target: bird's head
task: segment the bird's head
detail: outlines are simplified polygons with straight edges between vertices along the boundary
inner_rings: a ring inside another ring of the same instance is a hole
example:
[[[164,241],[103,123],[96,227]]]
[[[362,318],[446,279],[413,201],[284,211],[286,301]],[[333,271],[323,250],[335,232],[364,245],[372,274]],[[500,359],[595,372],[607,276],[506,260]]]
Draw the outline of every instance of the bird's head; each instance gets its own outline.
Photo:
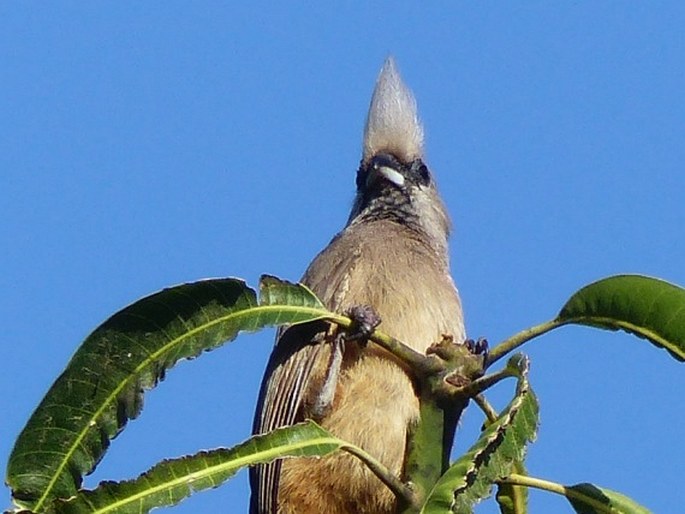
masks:
[[[357,175],[357,192],[348,225],[381,219],[388,219],[404,225],[429,238],[431,243],[445,247],[450,227],[449,217],[440,197],[431,173],[423,160],[423,129],[418,117],[415,99],[400,77],[393,59],[388,57],[381,71],[374,90],[364,132],[363,155]]]

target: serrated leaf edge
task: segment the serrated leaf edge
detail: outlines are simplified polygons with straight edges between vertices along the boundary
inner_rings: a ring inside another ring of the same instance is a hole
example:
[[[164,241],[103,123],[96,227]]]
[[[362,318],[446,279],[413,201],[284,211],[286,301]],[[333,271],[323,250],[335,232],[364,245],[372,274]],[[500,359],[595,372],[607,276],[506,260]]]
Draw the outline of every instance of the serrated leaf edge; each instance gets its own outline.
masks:
[[[527,378],[522,377],[519,382],[516,395],[504,417],[493,432],[487,439],[486,445],[479,451],[474,454],[473,461],[473,465],[467,469],[464,475],[464,485],[456,489],[453,494],[453,500],[450,506],[450,511],[455,507],[458,495],[467,490],[470,485],[476,480],[476,476],[481,467],[481,465],[490,455],[496,451],[499,446],[504,440],[506,434],[506,430],[510,427],[514,419],[518,414],[524,403],[526,398],[531,392]]]

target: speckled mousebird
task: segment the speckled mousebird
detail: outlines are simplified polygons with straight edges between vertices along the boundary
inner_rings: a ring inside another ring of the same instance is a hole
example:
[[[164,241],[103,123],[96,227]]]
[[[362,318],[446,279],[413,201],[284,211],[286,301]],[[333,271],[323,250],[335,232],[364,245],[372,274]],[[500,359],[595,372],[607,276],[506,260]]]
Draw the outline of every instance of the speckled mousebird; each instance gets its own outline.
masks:
[[[422,353],[444,335],[451,335],[458,343],[465,339],[461,302],[449,269],[448,244],[450,222],[433,177],[423,159],[423,132],[412,93],[404,84],[391,57],[385,63],[376,82],[364,130],[362,159],[356,177],[356,196],[347,224],[309,266],[301,280],[332,310],[342,313],[361,305],[370,305],[382,320],[380,329]],[[263,380],[254,422],[254,433],[258,434],[311,418],[336,435],[363,448],[395,473],[402,475],[408,431],[420,414],[415,382],[410,371],[379,346],[335,338],[334,329],[324,322],[313,322],[280,331]],[[395,496],[360,461],[341,451],[326,457],[287,459],[251,469],[251,513],[388,514],[395,512]]]

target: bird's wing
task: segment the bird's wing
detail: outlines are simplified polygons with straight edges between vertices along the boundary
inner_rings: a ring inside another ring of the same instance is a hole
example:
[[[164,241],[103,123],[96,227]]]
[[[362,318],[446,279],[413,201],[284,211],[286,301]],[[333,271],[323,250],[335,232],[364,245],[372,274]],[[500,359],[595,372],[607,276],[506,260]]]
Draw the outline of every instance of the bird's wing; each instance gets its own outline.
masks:
[[[270,358],[261,388],[253,426],[253,434],[266,433],[280,427],[291,425],[301,420],[301,407],[310,377],[323,355],[323,337],[329,326],[326,322],[317,321],[293,326],[278,333],[276,346]],[[275,514],[277,510],[277,499],[281,461],[250,468],[250,484],[252,493],[250,507],[250,514]]]

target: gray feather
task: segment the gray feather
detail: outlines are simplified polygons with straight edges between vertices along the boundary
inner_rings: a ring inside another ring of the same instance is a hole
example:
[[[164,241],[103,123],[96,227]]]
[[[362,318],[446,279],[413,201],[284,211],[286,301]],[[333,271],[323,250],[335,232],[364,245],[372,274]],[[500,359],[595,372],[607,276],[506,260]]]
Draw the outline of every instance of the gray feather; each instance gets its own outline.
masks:
[[[363,145],[363,159],[366,161],[378,153],[385,152],[393,154],[405,162],[410,162],[423,156],[423,129],[418,116],[416,102],[410,90],[404,83],[401,78],[393,57],[388,57],[380,73],[375,86],[365,127]]]

